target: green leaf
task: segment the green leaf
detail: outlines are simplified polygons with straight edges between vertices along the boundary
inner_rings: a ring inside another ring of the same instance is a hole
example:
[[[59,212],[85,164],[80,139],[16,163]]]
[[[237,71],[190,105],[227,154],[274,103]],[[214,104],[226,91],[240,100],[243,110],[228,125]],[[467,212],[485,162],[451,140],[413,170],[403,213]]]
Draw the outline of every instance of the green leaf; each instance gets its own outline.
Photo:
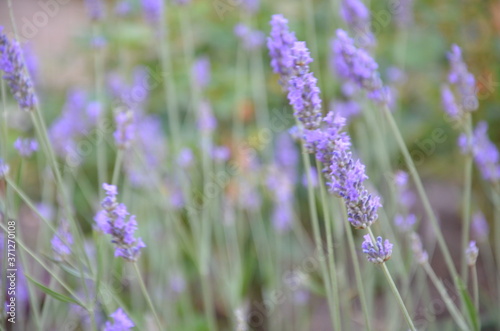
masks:
[[[461,297],[462,295],[462,300],[465,304],[465,307],[467,310],[469,321],[472,325],[473,330],[478,331],[480,330],[480,326],[478,313],[468,293],[466,288],[463,283],[461,279],[457,278],[457,282],[460,288],[459,289]]]
[[[40,283],[35,280],[28,275],[26,273],[26,278],[35,285],[41,290],[48,295],[60,301],[68,303],[72,303],[80,306],[84,308],[87,308],[78,301],[72,298],[52,290]]]

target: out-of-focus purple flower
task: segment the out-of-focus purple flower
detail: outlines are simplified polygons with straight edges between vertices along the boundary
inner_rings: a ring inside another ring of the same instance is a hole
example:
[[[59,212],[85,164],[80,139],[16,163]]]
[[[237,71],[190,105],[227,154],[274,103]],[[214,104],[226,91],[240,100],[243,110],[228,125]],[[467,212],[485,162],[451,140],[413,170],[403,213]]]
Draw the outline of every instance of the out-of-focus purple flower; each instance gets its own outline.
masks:
[[[483,121],[479,122],[474,130],[472,137],[472,141],[469,140],[464,132],[460,135],[458,143],[463,153],[472,153],[476,163],[484,179],[488,181],[496,181],[500,179],[500,155],[496,146],[489,140],[487,130],[488,132],[488,124]]]
[[[118,308],[115,312],[110,315],[110,316],[113,320],[113,322],[107,321],[104,328],[104,331],[124,331],[132,329],[135,325],[125,312],[124,312],[122,308]]]
[[[317,187],[318,185],[318,174],[316,168],[311,166],[308,172],[304,173],[302,177],[302,185],[306,187],[309,185],[309,180],[308,173],[310,174],[311,182],[311,186],[313,187]]]
[[[90,44],[91,48],[96,49],[100,49],[104,48],[107,44],[107,40],[104,36],[100,35],[94,37],[92,37],[90,41]]]
[[[285,132],[279,134],[276,141],[275,155],[276,159],[276,163],[278,167],[283,170],[294,184],[297,180],[297,169],[299,157],[298,151],[289,133]]]
[[[91,123],[95,125],[102,111],[102,104],[98,101],[92,101],[87,104],[86,111],[86,113]]]
[[[203,56],[196,59],[192,66],[191,73],[194,81],[197,86],[202,89],[206,88],[210,82],[211,78],[211,67],[210,60],[207,56]]]
[[[365,48],[369,48],[375,44],[375,38],[370,28],[370,13],[367,7],[359,0],[343,0],[341,3],[340,13],[342,18],[353,32],[355,36],[359,46]]]
[[[411,247],[416,259],[417,263],[422,264],[423,264],[427,263],[428,259],[428,254],[423,248],[422,242],[419,235],[414,232],[410,234],[410,239]]]
[[[475,111],[478,107],[478,100],[476,95],[475,80],[474,76],[468,72],[467,66],[462,58],[462,53],[460,47],[456,45],[452,45],[451,52],[448,53],[448,58],[450,65],[450,72],[448,78],[449,83],[456,86],[460,100],[459,104],[461,109],[465,111]]]
[[[407,187],[408,183],[408,177],[409,179],[408,173],[404,172],[406,171],[399,170],[395,173],[394,178],[394,182],[398,188],[403,189],[404,189]]]
[[[125,17],[129,15],[131,13],[132,9],[132,8],[131,4],[129,0],[121,0],[116,4],[114,8],[114,12],[117,16],[121,17]]]
[[[293,211],[290,202],[282,204],[276,204],[274,207],[271,218],[274,229],[280,233],[290,229],[293,218]]]
[[[64,219],[60,225],[57,231],[52,238],[51,243],[54,254],[55,259],[61,261],[65,260],[65,258],[71,254],[71,247],[73,244],[73,237],[70,232],[68,223]]]
[[[416,216],[413,214],[405,215],[397,214],[394,219],[394,224],[399,228],[401,232],[406,233],[410,232],[413,228],[416,223]]]
[[[99,230],[112,236],[112,242],[115,246],[115,257],[121,257],[128,261],[136,261],[140,254],[140,250],[146,246],[141,238],[135,238],[134,234],[137,228],[137,224],[135,216],[129,214],[125,205],[118,203],[116,197],[118,193],[116,186],[103,183],[103,189],[105,190],[106,196],[101,204],[103,209],[98,212],[94,219]]]
[[[477,242],[483,242],[487,241],[489,234],[489,226],[483,213],[479,211],[472,216],[472,220],[471,225],[472,233]]]
[[[51,220],[54,215],[54,208],[50,205],[46,203],[40,202],[36,204],[36,208],[38,212],[41,216],[47,220]]]
[[[304,42],[296,42],[292,48],[291,54],[293,63],[293,71],[290,79],[288,83],[288,98],[290,103],[294,109],[294,116],[303,124],[306,129],[314,129],[318,128],[321,121],[321,105],[320,90],[317,86],[317,80],[309,70],[308,64],[312,62],[309,52]]]
[[[387,89],[385,89],[378,73],[378,65],[369,53],[363,49],[356,47],[353,41],[344,30],[338,29],[336,33],[337,38],[333,40],[331,45],[333,54],[332,59],[332,66],[341,77],[347,80],[350,80],[368,92],[368,97],[376,101],[387,102]]]
[[[104,15],[104,5],[102,1],[103,0],[85,0],[85,3],[89,17],[91,20],[96,21],[103,19]]]
[[[398,27],[401,28],[409,27],[413,25],[414,19],[413,6],[414,0],[399,0],[399,5],[395,11],[394,10],[394,15],[395,21]]]
[[[240,23],[235,26],[234,31],[235,35],[242,41],[243,47],[247,50],[253,50],[258,49],[264,44],[265,40],[265,34],[261,31],[257,30],[253,30],[247,26],[241,23]]]
[[[409,184],[408,179],[409,177],[407,173],[399,169],[394,176],[394,182],[396,186],[399,204],[407,209],[411,207],[415,203],[416,199],[415,193],[408,187]]]
[[[458,119],[459,118],[461,114],[457,104],[453,93],[449,87],[448,85],[443,85],[441,89],[441,96],[442,106],[445,111],[450,117],[454,119]]]
[[[19,138],[15,141],[14,145],[15,149],[17,149],[21,157],[29,158],[34,152],[38,150],[38,142],[34,139],[27,138],[23,139]]]
[[[401,69],[395,66],[392,66],[388,68],[387,67],[386,72],[388,82],[392,83],[393,84],[402,84],[406,82],[407,80],[407,76],[405,72]]]
[[[129,148],[134,138],[135,138],[136,130],[134,123],[134,116],[131,111],[119,112],[115,117],[116,127],[116,131],[114,132],[114,136],[117,147],[121,149],[125,149]]]
[[[33,49],[29,43],[27,43],[22,46],[23,56],[24,54],[24,60],[26,64],[26,67],[30,75],[32,82],[36,83],[38,79],[39,74],[39,70],[38,59]]]
[[[192,150],[189,148],[182,148],[177,158],[177,163],[180,167],[185,168],[186,168],[190,167],[193,163],[194,158]]]
[[[267,178],[267,186],[273,195],[274,207],[271,218],[273,226],[278,232],[283,232],[289,229],[293,220],[293,208],[292,204],[293,198],[293,184],[286,174],[280,171],[280,169],[276,167],[272,167]]]
[[[254,14],[259,10],[260,4],[260,0],[243,0],[243,2],[242,4],[244,9],[249,12],[249,13]]]
[[[271,66],[274,72],[280,74],[280,84],[285,88],[287,88],[288,82],[293,69],[294,61],[291,52],[292,52],[292,48],[297,40],[294,33],[289,31],[288,24],[288,20],[283,17],[283,15],[273,15],[270,23],[271,27],[270,37],[267,40],[267,45],[271,59]]]
[[[367,257],[368,261],[376,264],[380,264],[385,262],[385,261],[389,260],[392,254],[393,245],[386,238],[385,242],[380,236],[376,238],[376,242],[374,245],[369,234],[364,236],[364,240],[362,244],[363,253],[365,253]]]
[[[212,157],[214,161],[219,162],[225,162],[230,159],[229,158],[231,153],[230,149],[226,146],[215,146],[212,151]]]
[[[335,100],[331,102],[330,106],[330,110],[335,112],[349,121],[351,119],[359,115],[361,111],[361,107],[360,107],[359,103],[354,100]]]
[[[209,102],[205,100],[201,102],[199,107],[198,122],[197,124],[199,129],[202,131],[208,132],[212,132],[216,129],[217,125],[217,120],[215,116],[213,115],[212,108]]]
[[[156,24],[159,22],[164,10],[163,0],[141,0],[142,7],[146,20],[151,24]]]
[[[183,293],[186,287],[186,281],[184,277],[179,273],[175,273],[170,277],[169,284],[170,288],[174,293],[178,294]]]
[[[7,83],[12,94],[22,109],[27,111],[31,111],[35,109],[37,101],[33,88],[33,84],[28,71],[24,62],[22,52],[19,43],[16,41],[10,42],[3,31],[3,27],[0,25],[0,69],[3,73],[3,78]]]
[[[8,175],[10,168],[8,164],[4,162],[4,160],[0,158],[0,179],[2,179],[6,176]]]
[[[477,263],[476,262],[478,256],[479,250],[477,246],[475,241],[470,241],[469,246],[466,248],[465,253],[467,264],[472,267],[473,266]]]

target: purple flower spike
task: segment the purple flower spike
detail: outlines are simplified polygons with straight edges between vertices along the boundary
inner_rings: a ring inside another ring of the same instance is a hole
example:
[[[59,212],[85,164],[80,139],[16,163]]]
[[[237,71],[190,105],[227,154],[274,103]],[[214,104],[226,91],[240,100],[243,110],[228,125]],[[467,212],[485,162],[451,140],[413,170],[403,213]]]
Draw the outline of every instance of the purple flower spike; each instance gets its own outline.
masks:
[[[299,121],[303,124],[306,129],[314,129],[318,128],[321,122],[321,104],[320,91],[317,85],[317,80],[309,70],[308,64],[313,61],[306,46],[305,42],[296,42],[292,48],[293,68],[293,72],[288,84],[288,98],[290,103],[294,109],[294,114]]]
[[[400,214],[396,215],[394,219],[394,223],[403,233],[407,233],[411,231],[416,223],[416,217],[414,214],[410,214],[405,216],[404,216]]]
[[[203,89],[207,87],[210,82],[211,78],[211,67],[210,60],[206,55],[195,60],[195,62],[193,63],[191,71],[194,81],[199,88]]]
[[[85,0],[85,4],[87,9],[88,14],[91,20],[96,21],[103,19],[104,15],[104,5],[102,1],[103,0]]]
[[[376,101],[383,102],[387,102],[388,94],[387,89],[384,88],[378,72],[378,65],[368,52],[355,46],[354,42],[345,31],[339,29],[336,34],[337,38],[332,41],[332,47],[333,57],[332,66],[342,78],[352,81],[359,87],[365,89],[368,93],[368,97]]]
[[[463,153],[472,153],[476,163],[484,179],[488,181],[496,181],[500,179],[500,153],[494,144],[489,140],[487,130],[488,132],[488,126],[486,122],[479,122],[474,130],[472,137],[472,141],[468,141],[467,136],[463,132],[460,137],[458,143]]]
[[[474,76],[468,72],[467,66],[463,60],[460,47],[456,45],[452,45],[451,52],[448,53],[448,58],[451,67],[448,79],[449,83],[453,85],[457,88],[460,99],[460,108],[464,111],[475,111],[478,107],[478,100],[476,95],[475,80]]]
[[[103,189],[105,190],[106,196],[101,203],[103,209],[98,212],[94,218],[98,229],[103,232],[112,236],[112,242],[115,246],[115,257],[121,257],[128,261],[136,261],[140,254],[140,250],[146,246],[141,238],[135,238],[134,234],[137,229],[137,223],[134,215],[129,215],[125,205],[118,203],[116,197],[118,193],[116,186],[103,183]]]
[[[3,32],[3,27],[0,25],[0,69],[3,73],[2,77],[7,83],[12,94],[22,109],[28,111],[32,111],[35,109],[37,101],[33,88],[33,84],[29,75],[25,64],[23,60],[22,52],[18,42],[15,41],[11,42]]]
[[[142,0],[141,3],[142,3],[142,7],[146,20],[151,24],[157,24],[160,20],[162,14],[163,16],[163,0]]]
[[[54,236],[51,241],[52,248],[54,252],[55,259],[61,261],[71,254],[71,247],[73,244],[73,238],[69,230],[69,226],[67,222],[63,221],[59,227],[56,234]]]
[[[467,263],[471,267],[475,265],[478,256],[479,250],[477,246],[475,241],[470,241],[469,245],[466,249],[465,252]]]
[[[262,31],[254,30],[245,25],[240,23],[235,26],[234,31],[235,35],[242,41],[243,47],[247,50],[255,50],[260,48],[264,44],[265,40],[265,35]]]
[[[365,253],[369,262],[377,264],[381,264],[390,259],[392,252],[393,245],[386,239],[384,242],[381,236],[377,237],[375,245],[373,243],[369,234],[364,236],[364,241],[362,244],[363,253]]]
[[[123,149],[127,149],[131,144],[135,136],[136,128],[134,124],[134,114],[130,111],[124,111],[126,112],[121,112],[117,114],[115,118],[116,124],[116,130],[114,133],[114,137],[118,148]]]
[[[419,235],[416,233],[412,233],[410,236],[411,247],[416,259],[417,263],[422,264],[424,264],[428,262],[428,253],[423,249],[423,245]]]
[[[135,325],[134,324],[123,310],[122,308],[119,308],[109,316],[113,319],[113,323],[107,321],[104,328],[104,331],[124,331],[132,329]]]
[[[478,242],[483,242],[487,241],[489,234],[489,226],[483,213],[479,211],[472,216],[472,220],[471,225],[472,229],[472,233],[475,238]]]
[[[461,114],[458,105],[456,104],[455,97],[448,85],[444,85],[441,90],[441,96],[442,104],[443,108],[450,117],[454,119],[458,119],[459,118]]]
[[[28,158],[29,157],[36,151],[38,150],[38,143],[35,139],[31,139],[27,138],[25,139],[19,138],[15,141],[14,145],[15,149],[17,149],[20,155],[20,156]]]
[[[288,24],[288,20],[283,17],[283,15],[273,15],[270,23],[271,27],[270,37],[267,40],[267,45],[269,50],[269,54],[271,58],[271,65],[274,72],[280,74],[280,84],[285,88],[287,87],[289,79],[293,69],[292,47],[297,40],[294,33],[289,31]]]
[[[368,48],[375,45],[375,38],[370,28],[370,13],[367,7],[359,0],[343,0],[341,3],[340,14],[343,19],[357,38],[358,44],[359,45],[364,48]]]

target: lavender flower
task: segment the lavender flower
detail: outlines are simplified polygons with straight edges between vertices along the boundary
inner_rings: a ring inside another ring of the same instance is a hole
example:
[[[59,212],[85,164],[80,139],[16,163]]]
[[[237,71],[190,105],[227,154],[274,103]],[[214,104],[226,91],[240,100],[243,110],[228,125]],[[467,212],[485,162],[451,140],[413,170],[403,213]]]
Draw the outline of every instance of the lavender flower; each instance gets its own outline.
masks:
[[[110,315],[110,316],[113,320],[113,324],[109,321],[106,322],[104,329],[104,331],[124,331],[132,329],[135,325],[134,324],[123,310],[122,308],[118,308],[115,312]]]
[[[265,40],[265,35],[262,31],[254,30],[241,23],[235,26],[234,31],[235,35],[239,38],[243,45],[246,50],[255,50],[260,48],[264,44]]]
[[[488,130],[488,126],[486,122],[479,122],[474,130],[473,134],[470,141],[464,132],[460,135],[458,143],[463,153],[471,153],[473,156],[477,165],[481,172],[484,179],[488,181],[496,181],[500,179],[500,155],[498,150],[494,144],[489,140],[487,132]]]
[[[157,24],[160,20],[160,19],[163,14],[163,0],[141,0],[143,12],[146,19],[150,24]]]
[[[406,233],[410,232],[416,223],[416,216],[413,214],[405,215],[397,214],[394,219],[394,224],[402,231],[400,232]]]
[[[454,95],[448,85],[444,85],[441,89],[441,94],[442,106],[443,108],[449,116],[453,119],[457,119],[459,118],[461,114],[458,106],[456,103]]]
[[[267,178],[267,186],[272,193],[274,202],[275,202],[271,218],[274,227],[279,233],[289,229],[293,220],[293,208],[292,204],[293,198],[293,184],[286,174],[282,172],[277,167],[273,167],[269,170],[269,174]]]
[[[0,179],[2,179],[8,175],[10,168],[8,164],[3,161],[5,160],[0,159]]]
[[[177,158],[177,163],[180,167],[185,168],[187,168],[191,166],[193,162],[194,157],[191,149],[187,148],[183,148],[179,153],[178,157]]]
[[[243,0],[242,2],[244,9],[252,14],[256,13],[258,10],[260,6],[260,0]]]
[[[126,149],[130,147],[131,143],[135,136],[135,132],[134,117],[132,111],[124,111],[126,112],[121,112],[117,114],[115,118],[116,126],[116,130],[114,133],[114,137],[118,148],[122,149]]]
[[[271,59],[271,65],[274,72],[280,74],[280,84],[285,88],[287,87],[289,79],[293,69],[293,65],[292,48],[297,40],[294,33],[289,31],[288,26],[288,20],[281,15],[273,15],[270,23],[271,27],[270,37],[267,40],[267,45]]]
[[[214,161],[222,163],[223,162],[227,161],[229,158],[231,153],[230,149],[226,146],[215,146],[212,151],[212,157]]]
[[[112,236],[112,241],[115,245],[115,257],[121,257],[128,261],[136,261],[140,254],[140,250],[146,246],[140,238],[135,239],[134,234],[137,228],[137,224],[135,215],[129,215],[125,205],[117,202],[116,197],[118,193],[116,186],[104,183],[102,188],[106,191],[106,196],[101,204],[103,209],[97,213],[94,219],[99,230]]]
[[[25,139],[19,138],[15,141],[14,146],[18,151],[20,155],[20,156],[28,158],[29,157],[36,151],[38,150],[38,143],[35,139],[31,139],[27,138]]]
[[[476,95],[475,82],[474,76],[468,72],[467,66],[463,60],[461,50],[457,45],[452,45],[451,52],[448,53],[448,58],[451,67],[448,79],[449,83],[456,86],[460,100],[460,105],[463,111],[475,111],[478,107],[478,100]]]
[[[304,173],[302,177],[302,184],[305,188],[306,187],[309,185],[309,180],[308,173],[310,174],[312,183],[310,185],[313,187],[317,187],[318,185],[318,174],[316,168],[311,166],[309,170]]]
[[[215,116],[213,114],[212,108],[209,102],[205,100],[200,103],[199,110],[198,121],[197,125],[200,130],[203,131],[208,132],[212,132],[216,129],[217,125],[217,120]]]
[[[207,87],[210,82],[211,78],[211,67],[209,58],[206,55],[195,60],[192,67],[191,71],[192,77],[197,86],[202,89]]]
[[[319,95],[320,91],[317,85],[317,80],[309,70],[308,64],[313,61],[304,42],[296,42],[292,48],[291,54],[293,61],[293,70],[292,75],[288,83],[288,98],[290,103],[294,109],[294,114],[299,121],[303,124],[306,129],[314,129],[318,128],[321,121],[321,100]]]
[[[186,287],[186,281],[182,274],[178,272],[176,272],[170,277],[169,282],[169,286],[172,291],[177,294],[183,293]]]
[[[365,89],[368,93],[368,97],[376,101],[386,102],[388,97],[386,88],[384,88],[378,72],[378,65],[368,52],[355,46],[353,41],[344,30],[339,29],[336,33],[337,38],[333,40],[331,45],[333,54],[332,61],[332,66],[341,77],[345,79],[353,82],[359,87]]]
[[[417,233],[412,233],[410,236],[411,247],[416,259],[418,264],[423,264],[427,263],[428,259],[428,254],[423,248],[423,246],[420,237]]]
[[[85,0],[85,4],[87,9],[88,14],[91,20],[96,21],[103,19],[104,15],[104,5],[102,1],[103,0]]]
[[[284,171],[289,179],[295,184],[297,180],[297,170],[299,158],[299,155],[294,142],[288,132],[284,132],[278,135],[276,142],[275,154],[277,166]]]
[[[476,239],[476,241],[483,242],[487,241],[489,234],[489,226],[487,221],[482,212],[478,211],[472,216],[472,220],[471,224],[472,232],[473,235]]]
[[[26,68],[23,58],[22,52],[18,42],[14,41],[12,43],[3,32],[3,27],[0,26],[0,70],[3,71],[3,78],[7,83],[12,94],[22,109],[28,111],[32,111],[35,109],[37,101],[33,88],[33,84]]]
[[[479,251],[475,241],[470,241],[469,245],[466,249],[465,252],[467,263],[470,267],[475,266]]]
[[[392,252],[393,245],[386,239],[384,242],[381,236],[377,237],[375,245],[373,243],[371,238],[369,234],[364,236],[364,240],[362,244],[363,254],[364,252],[367,256],[368,261],[376,264],[380,264],[390,259]]]
[[[370,28],[370,13],[367,7],[359,0],[343,0],[341,3],[340,13],[342,18],[348,25],[358,39],[358,43],[361,47],[366,48],[374,46],[375,42],[375,38]]]
[[[359,104],[359,103],[354,100],[335,100],[330,103],[330,110],[335,112],[346,119],[348,121],[353,118],[357,116],[361,113],[361,108]]]
[[[56,260],[61,261],[65,260],[65,258],[71,254],[71,247],[73,244],[73,237],[70,232],[68,223],[66,221],[62,221],[56,233],[53,237],[51,241],[52,248],[54,252],[55,258]]]

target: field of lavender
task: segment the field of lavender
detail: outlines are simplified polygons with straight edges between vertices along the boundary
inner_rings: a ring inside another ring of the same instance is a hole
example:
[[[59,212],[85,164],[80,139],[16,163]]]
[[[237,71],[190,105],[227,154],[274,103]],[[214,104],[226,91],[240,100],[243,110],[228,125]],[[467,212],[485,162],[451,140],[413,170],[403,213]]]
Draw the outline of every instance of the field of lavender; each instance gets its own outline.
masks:
[[[499,104],[500,5],[497,1],[329,0],[38,0],[0,0],[0,200],[1,300],[0,330],[166,330],[171,331],[266,330],[500,330],[500,121]]]

